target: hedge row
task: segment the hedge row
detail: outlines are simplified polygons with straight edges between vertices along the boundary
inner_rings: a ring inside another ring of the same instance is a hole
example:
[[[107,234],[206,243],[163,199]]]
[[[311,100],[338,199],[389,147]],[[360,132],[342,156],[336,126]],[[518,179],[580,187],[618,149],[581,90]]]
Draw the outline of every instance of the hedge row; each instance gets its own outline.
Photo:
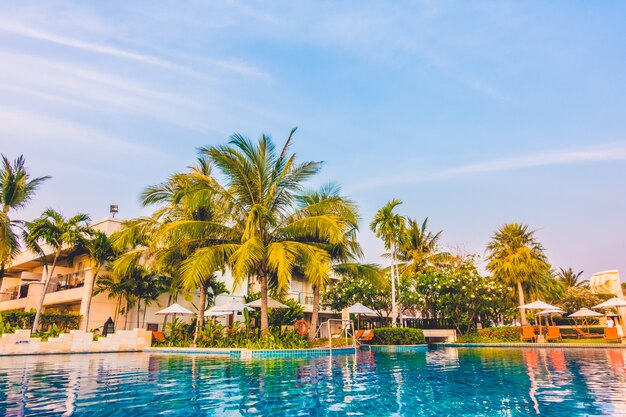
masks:
[[[374,338],[371,344],[386,345],[414,345],[427,343],[426,342],[422,329],[404,328],[381,328],[377,329],[374,329]]]
[[[74,329],[78,329],[80,323],[81,315],[77,313],[66,312],[50,309],[40,315],[41,330],[47,330],[55,323],[60,331],[65,332]],[[26,329],[32,328],[35,316],[35,311],[10,311],[1,313],[2,321],[13,328]]]

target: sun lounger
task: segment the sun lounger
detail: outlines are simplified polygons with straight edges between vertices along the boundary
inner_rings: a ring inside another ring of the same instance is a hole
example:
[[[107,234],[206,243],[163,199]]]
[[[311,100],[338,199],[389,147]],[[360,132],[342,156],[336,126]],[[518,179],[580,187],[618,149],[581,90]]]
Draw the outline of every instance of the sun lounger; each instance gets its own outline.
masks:
[[[573,327],[573,328],[577,333],[579,337],[588,338],[598,338],[603,336],[599,334],[597,334],[587,333],[582,331],[581,329],[577,327]]]
[[[617,328],[614,327],[610,328],[606,327],[608,328],[604,328],[604,337],[605,341],[616,341],[620,340],[618,333]]]
[[[153,331],[152,334],[152,341],[158,343],[165,342],[165,337],[163,332]]]
[[[374,334],[373,330],[365,330],[361,335],[361,337],[357,337],[357,340],[362,342],[363,341],[370,341],[374,338]]]
[[[522,331],[521,340],[524,341],[528,340],[535,341],[536,339],[536,335],[534,329],[534,327],[530,326],[522,326]]]
[[[355,335],[355,339],[359,340],[362,336],[365,330],[357,330]]]
[[[548,332],[546,336],[546,340],[548,341],[553,340],[561,340],[562,338],[560,330],[560,328],[556,326],[549,326],[548,328]]]

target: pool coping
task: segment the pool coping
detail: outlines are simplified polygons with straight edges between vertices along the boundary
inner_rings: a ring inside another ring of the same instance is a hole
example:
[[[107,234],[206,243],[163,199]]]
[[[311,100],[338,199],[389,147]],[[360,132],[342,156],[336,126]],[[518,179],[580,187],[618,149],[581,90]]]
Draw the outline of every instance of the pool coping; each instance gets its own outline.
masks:
[[[356,348],[352,347],[332,348],[334,349],[324,348],[302,349],[269,349],[257,350],[241,348],[187,348],[165,347],[152,347],[142,350],[146,353],[177,354],[188,354],[214,356],[216,357],[223,356],[227,356],[231,358],[244,359],[286,358],[296,358],[320,356],[327,356],[349,354],[356,354]]]
[[[584,348],[589,349],[589,348],[612,349],[626,349],[626,344],[622,343],[544,343],[526,343],[516,342],[514,343],[452,343],[438,344],[437,347],[462,347],[475,348],[495,347],[499,348],[503,347],[510,348],[540,348],[575,349]]]
[[[360,350],[366,351],[391,353],[392,352],[419,352],[428,351],[428,344],[418,344],[416,345],[362,345]]]

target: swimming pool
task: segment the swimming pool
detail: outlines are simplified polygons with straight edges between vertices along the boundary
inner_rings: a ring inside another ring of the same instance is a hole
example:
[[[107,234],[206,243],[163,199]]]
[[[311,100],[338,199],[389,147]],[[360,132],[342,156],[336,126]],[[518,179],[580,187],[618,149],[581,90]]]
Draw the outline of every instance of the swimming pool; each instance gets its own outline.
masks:
[[[626,349],[579,349],[442,348],[420,353],[382,353],[360,352],[355,355],[285,359],[264,359],[245,361],[196,355],[172,355],[139,353],[0,357],[0,414],[8,416],[43,415],[170,416],[290,416],[294,415],[335,416],[351,415],[368,416],[491,416],[540,415],[547,416],[626,415]]]

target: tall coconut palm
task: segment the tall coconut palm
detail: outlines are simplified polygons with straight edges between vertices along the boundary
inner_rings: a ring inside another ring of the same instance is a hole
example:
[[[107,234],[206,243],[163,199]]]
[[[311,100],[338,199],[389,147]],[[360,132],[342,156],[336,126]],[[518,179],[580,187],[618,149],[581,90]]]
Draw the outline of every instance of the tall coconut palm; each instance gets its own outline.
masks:
[[[88,241],[86,245],[92,265],[92,277],[89,288],[84,320],[84,329],[87,333],[89,330],[89,321],[91,305],[95,284],[103,267],[108,263],[113,261],[115,257],[115,253],[107,235],[99,231],[95,231],[91,240]]]
[[[394,209],[403,202],[397,199],[393,199],[377,211],[372,222],[370,223],[370,227],[377,237],[382,239],[386,250],[390,251],[391,266],[390,267],[391,276],[392,316],[392,326],[396,327],[398,315],[396,296],[396,287],[397,273],[396,262],[405,220],[403,216],[394,213]]]
[[[1,159],[0,172],[0,279],[4,274],[5,266],[18,254],[20,249],[18,237],[14,227],[21,226],[22,222],[10,219],[10,211],[22,208],[31,200],[38,187],[46,180],[50,178],[49,176],[31,178],[25,166],[25,159],[21,155],[11,163],[6,156],[0,155]]]
[[[36,332],[38,325],[46,293],[58,261],[64,248],[68,248],[85,247],[88,239],[94,232],[87,223],[91,220],[87,214],[78,214],[69,218],[64,217],[62,214],[52,209],[47,209],[41,216],[33,221],[26,224],[26,229],[24,235],[24,240],[29,249],[43,258],[46,256],[45,252],[46,246],[53,251],[52,263],[50,267],[46,266],[47,272],[32,328],[32,332]]]
[[[228,228],[228,232],[218,231],[212,224],[200,222],[187,222],[186,229],[195,228],[199,236],[221,235],[223,242],[203,247],[199,246],[183,264],[183,278],[188,279],[200,279],[212,276],[215,271],[228,265],[237,287],[246,279],[254,279],[260,284],[261,300],[261,333],[268,333],[268,291],[271,285],[279,291],[286,290],[296,265],[302,265],[309,280],[322,282],[329,275],[331,260],[327,252],[309,241],[323,239],[331,244],[337,244],[342,238],[344,227],[341,219],[331,214],[305,215],[296,207],[296,197],[306,181],[320,171],[321,164],[317,162],[296,163],[296,155],[289,152],[295,128],[290,134],[282,149],[278,151],[270,138],[264,135],[255,143],[238,134],[232,136],[228,145],[200,148],[200,155],[207,158],[219,171],[224,181],[223,185],[212,177],[203,182],[207,192],[216,194],[223,212],[228,213],[228,221],[221,223]]]
[[[325,240],[310,238],[309,242],[328,252],[332,262],[332,273],[338,276],[351,272],[355,273],[363,268],[363,274],[370,273],[370,265],[363,265],[356,263],[362,255],[362,250],[356,239],[359,218],[358,209],[355,203],[346,197],[341,195],[339,185],[329,184],[316,191],[311,191],[298,196],[301,216],[314,216],[329,215],[341,219],[343,225],[342,238],[337,243],[332,244]],[[324,275],[313,277],[307,277],[306,271],[303,276],[311,282],[313,291],[313,305],[311,325],[309,331],[309,341],[313,340],[317,331],[319,315],[320,291],[324,289],[330,280],[330,275]]]
[[[567,269],[560,268],[556,275],[558,280],[562,284],[565,289],[573,287],[580,287],[585,285],[589,281],[587,280],[580,281],[579,279],[585,271],[574,272],[574,271],[571,267]]]
[[[424,271],[429,268],[440,266],[453,256],[449,253],[439,251],[439,241],[443,231],[435,233],[428,230],[428,217],[421,223],[415,219],[407,218],[406,225],[399,249],[398,258],[402,262],[401,271],[413,274]]]
[[[531,288],[540,283],[549,275],[550,267],[542,245],[535,237],[535,231],[530,231],[527,225],[512,223],[501,227],[495,232],[487,246],[488,256],[488,263],[487,268],[493,275],[497,279],[505,285],[513,288],[517,293],[520,306],[525,304],[524,297],[524,287]],[[523,325],[527,323],[525,309],[520,309],[521,321]]]

